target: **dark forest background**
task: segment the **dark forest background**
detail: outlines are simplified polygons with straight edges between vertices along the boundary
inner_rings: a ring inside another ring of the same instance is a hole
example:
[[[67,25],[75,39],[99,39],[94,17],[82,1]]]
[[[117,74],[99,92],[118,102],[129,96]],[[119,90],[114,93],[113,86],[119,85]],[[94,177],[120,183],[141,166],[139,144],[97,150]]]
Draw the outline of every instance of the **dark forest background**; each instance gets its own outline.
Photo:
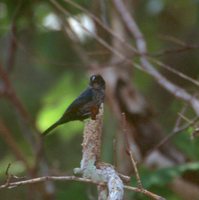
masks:
[[[96,1],[82,0],[75,1],[55,0],[48,1],[40,0],[22,0],[18,1],[6,0],[0,0],[0,178],[2,185],[6,179],[5,172],[9,163],[12,163],[8,173],[21,177],[34,177],[46,175],[72,175],[73,169],[79,165],[81,158],[81,146],[84,123],[80,122],[71,122],[58,128],[41,143],[40,134],[61,116],[65,109],[87,86],[91,74],[100,73],[105,79],[107,84],[104,121],[102,153],[102,160],[115,165],[117,170],[132,177],[131,185],[136,187],[136,181],[132,167],[125,149],[125,142],[120,124],[121,120],[121,113],[125,111],[129,130],[129,139],[138,163],[138,169],[145,188],[170,200],[191,199],[199,200],[199,142],[197,128],[197,121],[199,113],[198,101],[199,53],[199,0],[130,0],[122,1],[137,24],[142,34],[147,47],[146,53],[139,49],[139,39],[136,35],[136,30],[131,31],[118,9],[115,1],[100,0]],[[96,199],[97,192],[94,186],[76,182],[63,182],[47,183],[0,190],[1,199],[76,199],[80,200],[89,199]],[[156,71],[161,74],[159,78],[144,67],[142,58],[147,59]],[[126,192],[125,199],[147,199],[144,195]],[[169,90],[168,82],[181,89]],[[172,133],[168,140],[164,142],[164,138]],[[183,91],[192,98],[187,98]]]

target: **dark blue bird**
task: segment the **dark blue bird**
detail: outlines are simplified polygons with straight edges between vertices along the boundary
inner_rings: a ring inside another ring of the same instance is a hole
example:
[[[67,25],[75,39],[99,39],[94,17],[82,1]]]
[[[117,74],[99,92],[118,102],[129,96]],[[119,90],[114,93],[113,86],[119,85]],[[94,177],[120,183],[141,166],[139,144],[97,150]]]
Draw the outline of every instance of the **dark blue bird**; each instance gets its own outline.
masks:
[[[43,135],[46,135],[58,126],[68,122],[78,120],[82,120],[86,119],[90,117],[94,120],[96,119],[96,115],[98,114],[100,106],[104,101],[105,93],[105,82],[101,75],[92,75],[90,78],[89,86],[88,87],[78,98],[74,100],[71,104],[66,110],[60,119],[43,132]]]

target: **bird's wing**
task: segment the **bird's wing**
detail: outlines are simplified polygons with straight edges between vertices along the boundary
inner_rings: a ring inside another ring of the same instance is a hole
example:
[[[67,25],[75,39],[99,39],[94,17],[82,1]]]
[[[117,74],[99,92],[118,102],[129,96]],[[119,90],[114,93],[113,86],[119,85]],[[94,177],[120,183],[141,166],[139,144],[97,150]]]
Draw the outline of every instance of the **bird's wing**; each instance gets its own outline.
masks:
[[[92,95],[93,97],[92,90],[91,88],[87,88],[84,92],[80,94],[80,96],[71,103],[67,109],[64,114],[70,112],[75,112],[79,110],[81,108],[86,104],[91,101],[92,101]]]
[[[77,106],[77,107],[82,106],[87,103],[93,100],[92,99],[93,93],[92,95],[92,90],[91,88],[87,88],[83,93],[81,93],[79,97],[72,102],[70,106],[69,106],[67,110],[71,109]]]

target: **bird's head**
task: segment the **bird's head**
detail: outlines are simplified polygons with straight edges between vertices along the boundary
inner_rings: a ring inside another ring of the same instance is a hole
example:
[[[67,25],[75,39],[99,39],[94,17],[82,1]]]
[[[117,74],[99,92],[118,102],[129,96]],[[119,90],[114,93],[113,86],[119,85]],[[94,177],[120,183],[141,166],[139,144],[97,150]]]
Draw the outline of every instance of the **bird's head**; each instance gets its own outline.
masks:
[[[95,89],[102,89],[100,88],[105,89],[105,82],[101,75],[93,75],[90,77],[90,81],[89,85]]]

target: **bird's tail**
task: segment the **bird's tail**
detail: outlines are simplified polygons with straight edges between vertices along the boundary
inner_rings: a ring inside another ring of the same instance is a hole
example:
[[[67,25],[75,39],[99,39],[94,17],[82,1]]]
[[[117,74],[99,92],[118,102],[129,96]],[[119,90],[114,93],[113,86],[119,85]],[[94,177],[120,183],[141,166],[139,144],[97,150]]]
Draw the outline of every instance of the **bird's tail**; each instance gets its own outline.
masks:
[[[58,122],[60,121],[56,122],[43,132],[42,135],[45,136],[48,134],[59,125],[61,124]]]

